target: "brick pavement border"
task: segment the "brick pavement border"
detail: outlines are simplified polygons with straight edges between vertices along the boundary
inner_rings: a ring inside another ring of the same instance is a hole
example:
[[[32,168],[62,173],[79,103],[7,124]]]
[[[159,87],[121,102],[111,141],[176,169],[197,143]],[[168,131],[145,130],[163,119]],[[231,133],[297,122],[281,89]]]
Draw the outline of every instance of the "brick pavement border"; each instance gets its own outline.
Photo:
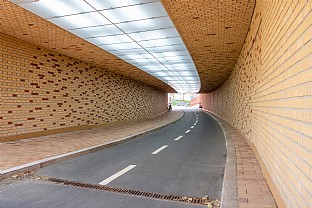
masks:
[[[265,167],[261,166],[261,158],[257,158],[257,150],[253,148],[252,144],[249,143],[240,130],[229,124],[226,120],[210,111],[203,109],[207,114],[212,116],[221,126],[225,134],[226,141],[228,141],[227,137],[230,139],[234,148],[235,165],[231,169],[235,174],[231,174],[229,179],[228,176],[229,176],[225,170],[221,200],[222,203],[221,208],[230,208],[234,207],[245,208],[255,208],[259,207],[276,208],[277,206],[267,180],[264,176],[266,171]],[[231,203],[231,191],[236,191],[236,200]],[[226,164],[226,171],[228,167],[228,164]],[[231,190],[227,190],[226,187],[230,188]],[[228,142],[226,147],[228,148]],[[227,158],[227,163],[229,162]]]

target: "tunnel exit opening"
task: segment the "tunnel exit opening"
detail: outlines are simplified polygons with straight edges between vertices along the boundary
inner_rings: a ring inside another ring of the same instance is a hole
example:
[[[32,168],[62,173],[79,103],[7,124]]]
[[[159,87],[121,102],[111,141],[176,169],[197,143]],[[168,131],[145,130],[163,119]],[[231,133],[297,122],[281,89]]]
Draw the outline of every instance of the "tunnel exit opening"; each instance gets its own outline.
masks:
[[[187,108],[196,107],[197,104],[198,106],[197,100],[198,94],[192,93],[168,93],[168,107],[171,103],[172,109],[180,109]]]

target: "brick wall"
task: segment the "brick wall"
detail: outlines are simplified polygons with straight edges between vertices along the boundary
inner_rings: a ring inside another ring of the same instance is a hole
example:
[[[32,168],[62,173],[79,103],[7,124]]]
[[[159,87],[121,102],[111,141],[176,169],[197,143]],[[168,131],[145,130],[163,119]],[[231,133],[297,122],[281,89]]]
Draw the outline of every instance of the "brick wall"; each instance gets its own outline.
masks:
[[[0,135],[0,141],[5,141],[60,132],[84,128],[94,125],[123,120],[135,119],[154,116],[166,110],[167,94],[141,83],[78,60],[40,48],[17,39],[0,33],[0,71],[1,75],[0,90],[1,99],[0,120],[1,124]]]
[[[196,105],[200,103],[199,96],[195,97],[190,100],[190,106],[192,106]]]
[[[279,206],[293,208],[305,208],[312,207],[312,25],[312,1],[308,0],[292,1],[258,1],[249,32],[236,65],[228,80],[218,89],[211,93],[200,95],[200,101],[205,108],[224,118],[240,130],[252,146],[262,165],[262,169]]]

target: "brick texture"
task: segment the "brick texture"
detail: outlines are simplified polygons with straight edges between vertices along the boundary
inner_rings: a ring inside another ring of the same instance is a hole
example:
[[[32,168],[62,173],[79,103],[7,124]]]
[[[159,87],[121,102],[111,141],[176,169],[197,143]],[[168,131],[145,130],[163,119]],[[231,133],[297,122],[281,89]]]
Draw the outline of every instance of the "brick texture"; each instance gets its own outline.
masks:
[[[201,92],[210,92],[218,88],[226,80],[233,69],[242,47],[250,24],[256,1],[254,0],[238,0],[240,1],[229,0],[161,0],[169,15],[173,21],[191,56],[198,71],[201,82]]]
[[[211,93],[200,95],[200,101],[205,108],[224,118],[241,131],[253,149],[257,157],[279,207],[296,207],[305,208],[312,207],[312,80],[312,1],[288,1],[258,1],[249,31],[244,45],[235,67],[228,80],[218,89]]]
[[[63,129],[72,130],[105,123],[117,121],[149,117],[154,116],[166,110],[167,94],[154,88],[142,83],[108,71],[102,68],[44,49],[4,34],[0,33],[0,61],[1,81],[0,86],[1,100],[0,119],[1,125],[0,141],[17,138],[22,138],[18,135],[29,135],[25,137],[35,136],[34,132],[43,132]]]
[[[36,15],[14,4],[7,0],[0,0],[0,9],[1,13],[0,18],[0,32],[25,41],[60,54],[66,55],[81,61],[87,62],[93,65],[102,67],[114,73],[120,74],[138,81],[152,86],[158,89],[168,92],[175,92],[175,90],[162,81],[130,64],[106,51],[78,37],[71,33]]]

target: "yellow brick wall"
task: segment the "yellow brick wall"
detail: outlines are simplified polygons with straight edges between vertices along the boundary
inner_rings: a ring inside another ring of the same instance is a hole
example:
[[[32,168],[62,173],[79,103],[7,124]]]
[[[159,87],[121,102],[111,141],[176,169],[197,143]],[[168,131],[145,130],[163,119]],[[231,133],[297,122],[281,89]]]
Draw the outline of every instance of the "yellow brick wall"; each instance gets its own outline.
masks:
[[[154,116],[166,110],[167,94],[144,84],[122,76],[60,54],[40,48],[17,39],[0,33],[0,71],[1,75],[0,84],[1,101],[0,118],[1,125],[0,134],[0,141],[22,138],[20,135],[27,135],[23,137],[40,135],[44,132],[61,132],[61,129],[73,130],[92,125],[96,125],[110,122],[148,117]],[[34,134],[36,132],[40,134]]]
[[[228,80],[218,89],[211,93],[200,95],[200,102],[209,110],[224,118],[241,131],[249,142],[261,161],[262,167],[279,207],[300,208],[312,208],[312,0],[289,1],[291,0],[280,1],[266,0],[268,1],[258,1],[248,35],[236,65]]]

